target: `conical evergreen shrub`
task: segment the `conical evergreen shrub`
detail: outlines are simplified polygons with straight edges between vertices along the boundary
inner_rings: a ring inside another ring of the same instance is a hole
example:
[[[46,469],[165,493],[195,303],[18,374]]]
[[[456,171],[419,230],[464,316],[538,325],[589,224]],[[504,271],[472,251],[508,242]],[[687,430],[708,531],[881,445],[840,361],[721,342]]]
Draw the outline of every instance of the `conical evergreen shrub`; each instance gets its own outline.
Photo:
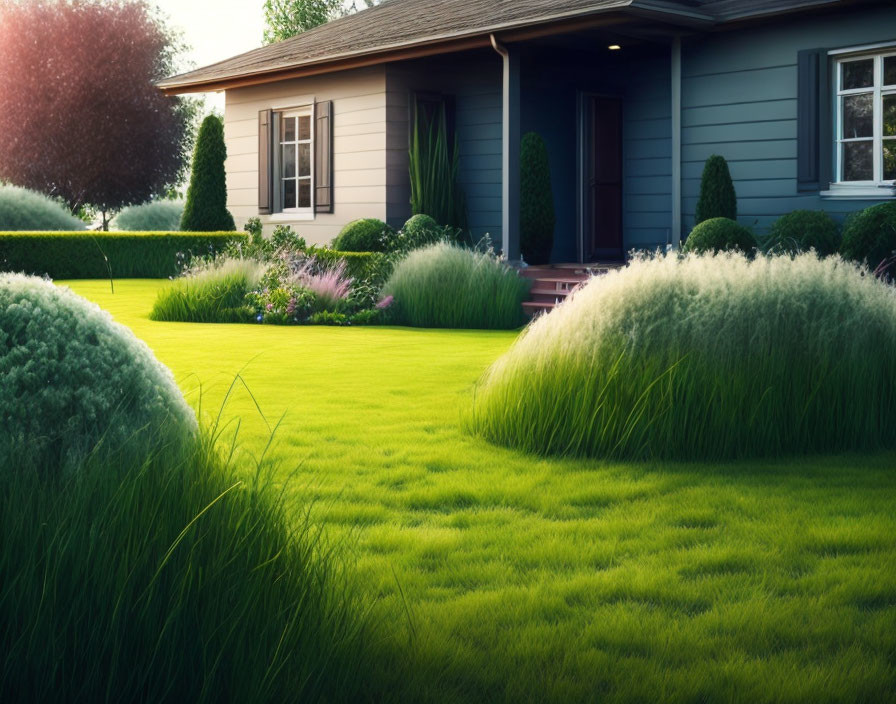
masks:
[[[549,261],[553,245],[555,222],[555,217],[548,152],[543,138],[534,131],[524,135],[521,142],[520,159],[521,174],[520,215],[521,251],[525,260],[533,264],[543,264]]]
[[[737,199],[733,183],[727,163],[723,156],[711,155],[706,161],[702,175],[699,199],[696,206],[696,224],[713,218],[722,217],[736,221],[737,215]]]
[[[215,115],[210,115],[204,119],[200,128],[193,159],[190,182],[181,223],[181,231],[232,231],[236,229],[233,218],[226,206],[226,178],[224,165],[226,154],[222,119]]]

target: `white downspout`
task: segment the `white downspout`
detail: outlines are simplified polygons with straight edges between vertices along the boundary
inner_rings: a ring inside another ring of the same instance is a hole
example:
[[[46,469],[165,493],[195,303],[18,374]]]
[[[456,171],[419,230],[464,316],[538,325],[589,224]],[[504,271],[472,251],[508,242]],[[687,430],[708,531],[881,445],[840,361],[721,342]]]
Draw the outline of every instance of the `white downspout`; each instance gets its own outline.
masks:
[[[510,241],[510,105],[510,58],[509,51],[497,41],[495,35],[491,32],[490,37],[492,47],[503,59],[502,121],[502,251],[505,257],[509,259]]]
[[[672,41],[670,62],[671,66],[671,90],[672,174],[671,192],[672,204],[672,224],[671,243],[674,249],[678,249],[680,245],[682,225],[681,160],[681,121],[682,111],[681,78],[682,70],[681,47],[681,37],[676,35]]]

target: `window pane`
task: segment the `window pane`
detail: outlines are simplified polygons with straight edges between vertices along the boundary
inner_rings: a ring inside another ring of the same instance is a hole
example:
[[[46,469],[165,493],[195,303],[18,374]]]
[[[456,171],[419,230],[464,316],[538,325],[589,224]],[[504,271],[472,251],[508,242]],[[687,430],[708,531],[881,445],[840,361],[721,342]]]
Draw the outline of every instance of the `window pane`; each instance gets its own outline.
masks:
[[[884,85],[896,85],[896,56],[888,56],[883,59],[884,63]]]
[[[282,141],[286,142],[295,141],[295,137],[296,133],[295,128],[295,117],[284,118],[283,125],[283,134]]]
[[[896,180],[896,139],[883,141],[883,152],[882,156],[883,168],[883,180],[887,181]]]
[[[281,162],[282,166],[282,174],[283,178],[291,178],[296,176],[296,149],[295,145],[282,145],[282,158]]]
[[[841,64],[842,69],[841,88],[845,90],[869,87],[873,87],[873,59],[868,59],[853,61],[848,61]]]
[[[310,179],[303,180],[300,180],[298,185],[299,207],[305,208],[311,206],[311,186]]]
[[[310,176],[311,171],[310,158],[310,144],[298,144],[299,166],[299,176]]]
[[[843,131],[842,138],[847,139],[867,137],[873,137],[873,94],[860,94],[859,95],[843,96],[842,101]]]
[[[311,120],[310,116],[298,116],[298,140],[311,140]]]
[[[296,181],[293,179],[283,180],[283,205],[284,209],[296,207]]]
[[[883,97],[883,136],[896,136],[896,95],[887,95]]]
[[[859,142],[843,143],[842,147],[843,162],[843,181],[873,181],[873,144],[871,140]]]

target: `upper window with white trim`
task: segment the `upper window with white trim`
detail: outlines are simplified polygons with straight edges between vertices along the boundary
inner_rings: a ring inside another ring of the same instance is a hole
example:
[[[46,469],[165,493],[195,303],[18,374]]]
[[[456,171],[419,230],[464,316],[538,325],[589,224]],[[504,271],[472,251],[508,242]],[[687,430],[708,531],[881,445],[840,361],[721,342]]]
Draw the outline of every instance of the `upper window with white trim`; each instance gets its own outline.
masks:
[[[848,57],[836,61],[837,102],[837,182],[873,185],[893,184],[896,179],[896,50],[885,53]]]
[[[279,135],[280,139],[279,150],[279,202],[281,212],[311,212],[313,193],[313,123],[311,106],[304,108],[281,113]]]

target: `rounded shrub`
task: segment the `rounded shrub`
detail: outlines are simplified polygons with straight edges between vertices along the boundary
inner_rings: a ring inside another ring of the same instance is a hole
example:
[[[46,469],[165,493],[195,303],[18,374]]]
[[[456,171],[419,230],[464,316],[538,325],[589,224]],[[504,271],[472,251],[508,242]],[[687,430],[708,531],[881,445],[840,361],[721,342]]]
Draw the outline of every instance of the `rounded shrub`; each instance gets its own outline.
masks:
[[[770,230],[767,246],[770,251],[791,253],[804,252],[813,249],[821,256],[829,256],[838,250],[838,226],[831,216],[822,211],[796,210],[781,217],[775,221]]]
[[[104,455],[126,449],[132,453],[163,431],[172,446],[194,432],[197,420],[178,389],[169,370],[157,361],[150,349],[127,328],[119,324],[97,306],[43,279],[3,273],[0,277],[0,386],[0,465],[52,471],[75,464],[88,453],[97,451]]]
[[[389,249],[389,241],[394,235],[394,230],[384,222],[375,218],[366,218],[353,221],[345,225],[332,243],[333,249],[346,252],[383,252]]]
[[[391,312],[397,322],[413,326],[426,327],[495,329],[512,329],[523,324],[522,303],[528,295],[529,282],[492,254],[470,250],[447,243],[439,243],[412,252],[396,266],[383,289],[384,295],[393,297]]]
[[[538,453],[625,459],[652,458],[708,460],[896,446],[896,291],[836,256],[821,260],[812,254],[750,259],[736,252],[717,255],[637,259],[627,268],[593,279],[562,306],[536,320],[480,381],[468,427],[489,440]]]
[[[749,230],[735,221],[723,217],[719,217],[701,222],[691,232],[682,248],[683,252],[700,254],[736,250],[746,253],[751,253],[757,246],[757,241]]]
[[[417,214],[409,218],[403,225],[402,230],[410,235],[417,237],[424,236],[430,233],[437,232],[441,232],[443,228],[441,228],[435,219],[428,215],[424,214]]]
[[[841,252],[845,258],[866,264],[873,269],[886,259],[890,258],[896,250],[896,202],[887,202],[872,206],[849,217],[844,225]]]
[[[72,231],[85,229],[85,223],[72,215],[64,206],[40,193],[14,186],[0,184],[0,231]]]
[[[164,232],[179,231],[185,203],[178,201],[162,200],[124,208],[115,218],[112,223],[112,229],[123,231],[141,231]]]

